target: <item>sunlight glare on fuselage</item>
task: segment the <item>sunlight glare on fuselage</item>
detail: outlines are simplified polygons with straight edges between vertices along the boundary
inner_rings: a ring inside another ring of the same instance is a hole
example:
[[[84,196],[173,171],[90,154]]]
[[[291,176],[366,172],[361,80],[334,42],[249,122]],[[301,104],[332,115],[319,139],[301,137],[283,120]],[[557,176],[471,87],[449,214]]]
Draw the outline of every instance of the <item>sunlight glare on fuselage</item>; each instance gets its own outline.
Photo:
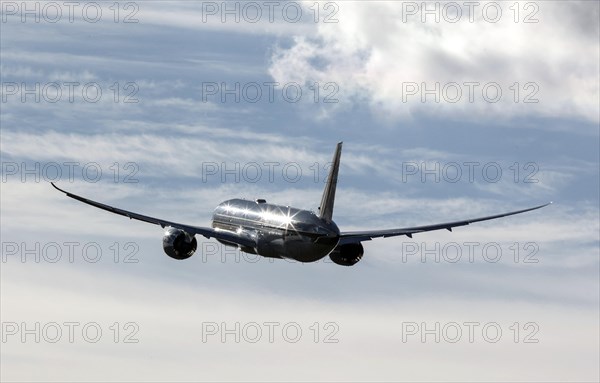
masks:
[[[296,222],[294,218],[298,212],[292,215],[289,208],[286,213],[279,207],[275,208],[268,205],[265,210],[260,211],[260,212],[246,208],[241,208],[227,203],[222,206],[227,214],[240,215],[247,217],[254,217],[259,218],[267,222],[275,223],[287,230],[291,229],[295,231],[294,225]]]

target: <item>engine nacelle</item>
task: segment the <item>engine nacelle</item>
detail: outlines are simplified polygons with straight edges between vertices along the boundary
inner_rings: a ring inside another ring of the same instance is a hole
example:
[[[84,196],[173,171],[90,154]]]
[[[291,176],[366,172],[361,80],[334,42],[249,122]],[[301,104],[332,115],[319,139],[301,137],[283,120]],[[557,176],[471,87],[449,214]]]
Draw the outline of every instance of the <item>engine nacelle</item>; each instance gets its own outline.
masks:
[[[197,241],[195,237],[182,230],[171,227],[167,227],[163,240],[163,248],[165,253],[172,258],[182,260],[189,258],[193,255],[197,248]]]
[[[361,243],[352,243],[338,246],[329,254],[330,259],[335,263],[339,265],[346,266],[352,266],[360,261],[364,253],[364,249]]]

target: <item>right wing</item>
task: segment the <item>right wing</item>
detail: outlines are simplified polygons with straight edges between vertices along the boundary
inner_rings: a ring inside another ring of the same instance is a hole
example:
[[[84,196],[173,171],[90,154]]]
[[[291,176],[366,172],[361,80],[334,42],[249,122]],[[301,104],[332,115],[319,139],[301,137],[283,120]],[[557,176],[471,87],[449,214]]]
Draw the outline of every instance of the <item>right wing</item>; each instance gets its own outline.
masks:
[[[97,202],[68,192],[59,188],[53,183],[51,183],[54,188],[66,194],[67,196],[82,202],[107,211],[133,219],[158,225],[163,228],[170,227],[180,229],[192,235],[198,234],[208,238],[214,238],[244,246],[251,247],[255,247],[255,242],[231,232],[212,228],[192,226],[173,222],[140,214],[121,209]]]
[[[362,231],[344,232],[340,233],[340,240],[339,245],[354,243],[370,240],[374,238],[383,237],[383,238],[395,236],[405,235],[412,238],[412,234],[436,230],[445,229],[452,231],[452,227],[464,226],[472,223],[494,219],[522,213],[542,208],[552,203],[552,202],[530,208],[501,214],[452,222],[437,224],[421,226],[384,230]]]

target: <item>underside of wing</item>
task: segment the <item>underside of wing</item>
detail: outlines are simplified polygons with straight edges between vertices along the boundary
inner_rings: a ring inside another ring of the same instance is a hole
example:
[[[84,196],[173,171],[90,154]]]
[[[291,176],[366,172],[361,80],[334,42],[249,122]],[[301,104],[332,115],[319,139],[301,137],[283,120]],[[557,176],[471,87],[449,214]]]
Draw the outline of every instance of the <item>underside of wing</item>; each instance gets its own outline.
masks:
[[[340,235],[340,245],[360,242],[382,237],[384,238],[389,237],[405,235],[412,238],[412,234],[444,229],[451,231],[453,227],[456,227],[468,225],[472,223],[495,219],[508,216],[522,213],[542,208],[552,203],[552,202],[530,208],[506,213],[483,217],[469,219],[445,223],[421,226],[394,229],[380,230],[362,231],[342,232]]]
[[[128,218],[150,223],[161,226],[162,228],[169,227],[180,229],[192,235],[198,234],[208,238],[213,238],[248,247],[254,247],[255,243],[251,240],[237,235],[231,232],[205,227],[200,227],[182,224],[165,220],[144,215],[121,209],[97,202],[71,193],[59,188],[53,183],[51,183],[54,188],[66,194],[67,196],[92,206],[120,215],[128,217]]]

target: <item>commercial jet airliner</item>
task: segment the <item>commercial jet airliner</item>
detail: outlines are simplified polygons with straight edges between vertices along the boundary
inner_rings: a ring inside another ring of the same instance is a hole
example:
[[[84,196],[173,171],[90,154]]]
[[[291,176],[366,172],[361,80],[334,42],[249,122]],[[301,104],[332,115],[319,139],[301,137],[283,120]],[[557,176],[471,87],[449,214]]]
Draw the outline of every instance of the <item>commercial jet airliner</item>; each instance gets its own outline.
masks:
[[[225,201],[218,205],[213,214],[211,227],[201,227],[182,224],[139,214],[90,200],[63,190],[52,183],[53,187],[70,197],[98,208],[134,219],[158,225],[166,229],[163,238],[163,248],[166,254],[175,259],[182,260],[191,257],[197,249],[197,241],[195,235],[199,234],[207,238],[213,238],[225,245],[238,247],[241,251],[266,257],[291,259],[302,262],[313,262],[328,256],[338,265],[351,266],[360,261],[364,253],[362,242],[374,239],[405,235],[411,238],[413,234],[444,229],[451,231],[455,227],[468,225],[472,223],[504,217],[542,208],[550,203],[526,209],[500,214],[445,223],[383,230],[349,231],[341,231],[332,219],[342,146],[341,141],[337,145],[322,197],[318,213],[286,206],[267,203],[264,199],[249,200],[233,199]]]

